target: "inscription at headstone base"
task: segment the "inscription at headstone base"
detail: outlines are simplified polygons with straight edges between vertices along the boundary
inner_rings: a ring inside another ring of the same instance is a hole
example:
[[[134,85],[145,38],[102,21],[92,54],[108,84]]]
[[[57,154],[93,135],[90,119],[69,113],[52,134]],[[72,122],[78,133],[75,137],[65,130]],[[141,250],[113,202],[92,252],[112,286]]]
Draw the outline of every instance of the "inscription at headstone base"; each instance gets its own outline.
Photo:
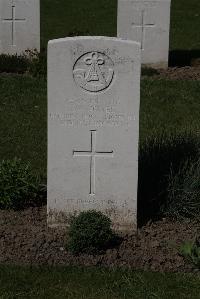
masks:
[[[48,47],[48,222],[49,226],[66,224],[71,216],[87,210],[95,210],[100,211],[111,218],[113,226],[118,231],[132,231],[136,229],[137,221],[137,196],[139,120],[141,48],[139,43],[115,38],[99,37],[77,37],[50,41]]]
[[[118,0],[118,36],[122,38],[126,38],[132,40],[137,41],[141,43],[142,58],[142,63],[150,66],[159,67],[168,67],[169,43],[170,13],[171,0]]]
[[[38,52],[40,49],[40,4],[39,0],[0,0],[0,54],[4,53],[7,54],[22,54],[26,49],[32,50],[36,49]]]

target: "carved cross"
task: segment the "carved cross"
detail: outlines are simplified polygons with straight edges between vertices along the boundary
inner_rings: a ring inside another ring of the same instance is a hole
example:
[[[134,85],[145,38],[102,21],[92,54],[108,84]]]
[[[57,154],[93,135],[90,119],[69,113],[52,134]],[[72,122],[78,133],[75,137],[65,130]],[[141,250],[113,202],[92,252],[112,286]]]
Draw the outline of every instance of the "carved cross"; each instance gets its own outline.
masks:
[[[26,20],[25,18],[19,19],[20,18],[16,18],[16,8],[14,4],[12,4],[12,17],[10,18],[6,18],[2,20],[2,22],[6,22],[11,23],[12,27],[11,28],[11,34],[12,42],[12,46],[15,46],[16,44],[16,39],[15,37],[16,29],[15,27],[17,22],[25,22]]]
[[[133,28],[137,27],[142,29],[141,42],[141,49],[144,50],[145,38],[146,32],[146,28],[150,28],[155,26],[155,24],[153,23],[146,23],[145,20],[146,16],[146,12],[147,11],[143,10],[141,12],[141,20],[140,24],[137,24],[133,22],[132,25]]]
[[[89,157],[90,159],[90,189],[89,194],[91,195],[95,195],[95,181],[96,167],[95,162],[96,158],[110,158],[114,156],[112,151],[102,152],[104,151],[96,151],[96,130],[91,130],[90,133],[91,134],[90,139],[90,150],[88,151],[81,151],[73,150],[73,156],[76,157]]]

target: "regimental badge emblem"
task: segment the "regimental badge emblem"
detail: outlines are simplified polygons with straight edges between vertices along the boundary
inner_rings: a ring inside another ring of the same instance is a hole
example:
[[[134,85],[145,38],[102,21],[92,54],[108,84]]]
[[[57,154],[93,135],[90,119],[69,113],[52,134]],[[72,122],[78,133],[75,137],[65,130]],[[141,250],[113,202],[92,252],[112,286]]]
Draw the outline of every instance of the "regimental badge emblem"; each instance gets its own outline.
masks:
[[[74,80],[79,86],[85,90],[92,92],[98,92],[104,90],[109,87],[113,80],[114,76],[114,64],[112,60],[108,56],[103,53],[98,52],[94,51],[95,52],[90,52],[83,55],[77,60],[74,66],[73,71]]]

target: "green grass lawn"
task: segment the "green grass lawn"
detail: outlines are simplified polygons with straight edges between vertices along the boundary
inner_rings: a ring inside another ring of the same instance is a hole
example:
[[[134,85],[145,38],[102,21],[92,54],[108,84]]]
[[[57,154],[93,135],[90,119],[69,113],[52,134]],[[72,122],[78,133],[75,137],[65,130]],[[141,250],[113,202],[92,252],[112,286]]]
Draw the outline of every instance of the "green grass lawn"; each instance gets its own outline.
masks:
[[[143,80],[141,84],[141,98],[140,121],[140,141],[151,136],[157,136],[163,133],[176,133],[187,131],[199,132],[200,126],[200,81],[179,81],[157,80]]]
[[[15,156],[20,158],[24,161],[30,161],[34,171],[35,170],[46,177],[46,167],[47,145],[47,109],[46,86],[46,80],[41,78],[39,79],[18,75],[2,75],[0,78],[1,99],[0,104],[0,136],[1,140],[0,147],[1,159],[9,159],[15,157]]]
[[[120,298],[143,299],[164,298],[196,299],[200,298],[200,277],[196,275],[167,274],[134,272],[122,270],[112,271],[103,269],[73,268],[29,268],[6,266],[0,266],[0,298],[77,298],[94,299],[103,298],[116,299]],[[0,74],[0,83],[1,98],[0,105],[0,149],[1,159],[17,157],[25,161],[30,161],[34,171],[46,178],[47,134],[47,111],[46,78],[35,78],[28,76]],[[165,135],[178,134],[186,131],[196,134],[200,133],[200,81],[174,81],[146,79],[141,82],[140,140],[142,145],[146,138],[157,138],[164,133]],[[59,38],[75,34],[82,34],[116,36],[117,20],[117,0],[41,0],[41,46],[45,48],[49,39]],[[200,0],[172,0],[170,43],[170,50],[193,51],[199,53],[200,45]],[[146,175],[148,181],[148,171]]]
[[[128,298],[133,299],[167,299],[171,298],[182,299],[196,299],[200,298],[200,276],[192,274],[168,274],[135,272],[127,270],[112,270],[96,268],[47,268],[43,267],[39,268],[11,267],[0,266],[0,298],[4,299],[11,298],[27,299],[42,298],[89,299],[124,299]]]
[[[1,125],[0,132],[1,141],[0,146],[0,152],[3,159],[7,158],[18,157],[25,161],[30,161],[34,170],[46,177],[47,130],[47,110],[46,83],[46,79],[17,75],[0,75],[1,94],[0,109],[0,121]],[[200,91],[200,82],[186,81],[145,80],[143,80],[141,87],[140,137],[141,142],[147,138],[165,133],[169,134],[177,132],[191,131],[198,134],[200,127],[200,101],[199,97]]]
[[[92,0],[94,1],[86,0],[41,0],[41,37],[42,47],[45,47],[49,39],[60,38],[65,37],[72,33],[95,35],[116,36],[117,32],[117,0]],[[200,50],[200,37],[198,28],[200,28],[200,0],[172,0],[171,19],[170,46],[171,50],[179,49],[184,50],[192,50],[190,49]]]
[[[198,28],[200,28],[200,0],[172,0],[171,15],[171,21],[170,44],[170,49],[173,50],[177,49],[182,50],[199,50],[199,58],[200,56],[200,36]]]

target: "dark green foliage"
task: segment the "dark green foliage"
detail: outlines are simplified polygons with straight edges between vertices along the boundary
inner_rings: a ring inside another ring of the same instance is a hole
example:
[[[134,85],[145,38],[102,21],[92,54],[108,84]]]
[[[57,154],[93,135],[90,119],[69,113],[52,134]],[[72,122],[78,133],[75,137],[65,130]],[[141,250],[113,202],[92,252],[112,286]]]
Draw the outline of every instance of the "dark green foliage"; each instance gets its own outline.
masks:
[[[4,54],[0,55],[0,73],[11,73],[24,74],[26,73],[31,75],[35,77],[40,76],[46,76],[47,72],[47,55],[46,51],[42,50],[40,54],[36,51],[27,51],[22,55],[6,55]]]
[[[158,219],[163,216],[170,207],[170,203],[168,200],[168,195],[173,196],[168,194],[169,186],[169,179],[170,173],[176,174],[178,175],[180,169],[186,160],[195,160],[199,154],[200,143],[199,136],[194,134],[185,133],[172,135],[164,135],[148,139],[140,146],[139,159],[139,171],[138,194],[138,207],[139,223],[142,224],[151,219],[153,220]],[[188,183],[195,193],[197,197],[198,180],[199,176],[195,177],[197,174],[193,173],[193,180],[197,183],[193,184],[192,181]],[[181,189],[179,192],[179,200],[183,203],[181,196]],[[175,188],[175,184],[170,192]],[[198,200],[196,196],[196,205]],[[188,205],[191,203],[188,199]],[[194,210],[192,206],[189,209]]]
[[[34,204],[35,205],[41,203],[44,196],[46,192],[44,186],[40,186],[39,182],[39,178],[31,174],[31,168],[29,164],[24,163],[19,159],[16,158],[12,160],[3,160],[0,164],[0,209],[16,209],[14,210],[22,209],[26,207]]]
[[[169,178],[168,196],[163,208],[165,215],[172,217],[179,218],[183,217],[200,219],[200,161],[199,157],[197,161],[188,161],[183,164],[180,168],[176,174],[172,168]]]
[[[30,66],[30,61],[25,57],[27,56],[20,55],[22,56],[14,55],[9,55],[1,54],[0,57],[0,72],[13,73],[17,73],[21,74],[26,73]]]
[[[113,239],[114,236],[111,227],[111,222],[109,218],[101,213],[93,210],[90,211],[82,212],[76,217],[72,220],[69,231],[69,240],[67,246],[68,250],[69,250],[74,254],[84,253],[93,254],[97,253],[106,248],[110,243]]]
[[[197,237],[194,241],[187,241],[182,244],[179,251],[181,255],[185,257],[185,259],[189,261],[191,263],[196,267],[200,269],[200,239],[199,241]]]

